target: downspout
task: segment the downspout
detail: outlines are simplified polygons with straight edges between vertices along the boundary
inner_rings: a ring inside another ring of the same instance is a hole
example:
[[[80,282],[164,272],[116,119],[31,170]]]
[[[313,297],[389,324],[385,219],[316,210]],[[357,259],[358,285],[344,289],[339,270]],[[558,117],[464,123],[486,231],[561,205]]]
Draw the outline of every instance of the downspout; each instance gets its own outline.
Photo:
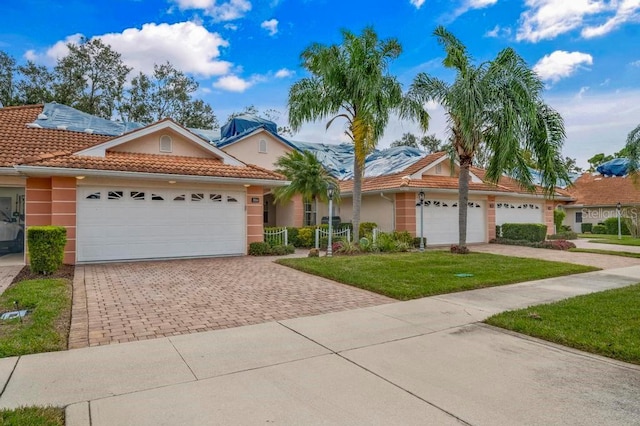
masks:
[[[392,199],[385,196],[384,193],[381,192],[380,194],[381,198],[382,198],[392,203],[392,231],[395,231],[396,227],[395,218],[396,213],[395,212],[395,201]]]

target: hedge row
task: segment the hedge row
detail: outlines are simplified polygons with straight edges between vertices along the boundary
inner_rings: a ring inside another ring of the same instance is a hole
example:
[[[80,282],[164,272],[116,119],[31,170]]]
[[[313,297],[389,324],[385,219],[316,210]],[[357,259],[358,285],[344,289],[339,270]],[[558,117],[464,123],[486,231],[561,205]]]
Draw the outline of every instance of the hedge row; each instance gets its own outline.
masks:
[[[546,240],[547,226],[543,224],[534,224],[506,223],[501,226],[501,233],[501,237],[508,240],[523,240],[531,242],[541,242]]]
[[[30,268],[32,272],[48,275],[56,271],[62,266],[64,258],[64,250],[67,240],[66,234],[67,232],[66,228],[61,226],[32,226],[27,229],[28,253],[30,261]]]

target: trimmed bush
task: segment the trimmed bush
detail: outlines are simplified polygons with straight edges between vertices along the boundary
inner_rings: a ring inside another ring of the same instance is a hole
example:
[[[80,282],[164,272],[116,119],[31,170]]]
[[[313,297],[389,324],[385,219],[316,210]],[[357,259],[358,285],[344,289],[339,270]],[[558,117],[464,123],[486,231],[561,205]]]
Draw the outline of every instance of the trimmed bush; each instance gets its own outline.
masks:
[[[359,226],[359,235],[361,236],[370,235],[373,233],[373,229],[377,228],[378,225],[374,222],[361,222]]]
[[[496,238],[500,238],[502,235],[502,229],[501,225],[496,225]]]
[[[543,224],[522,224],[506,223],[502,225],[502,238],[512,240],[526,240],[532,242],[541,242],[546,239],[547,227]]]
[[[297,238],[298,247],[306,248],[310,248],[314,246],[315,240],[315,228],[311,227],[306,227],[302,228],[299,228]]]
[[[595,234],[606,234],[607,232],[606,226],[604,225],[593,225],[592,228],[592,233]]]
[[[414,239],[413,237],[412,246],[415,248],[419,248],[420,246],[420,237],[415,237]],[[425,237],[423,237],[424,243],[424,247],[428,246],[427,245],[427,238]]]
[[[262,256],[269,255],[271,252],[271,246],[266,242],[254,242],[249,244],[249,255],[258,256]]]
[[[606,228],[606,234],[614,235],[618,235],[618,217],[613,217],[605,220],[604,225]],[[628,227],[624,220],[623,221],[621,217],[621,235],[631,235]]]
[[[525,240],[511,240],[503,238],[500,238],[489,241],[492,243],[521,246],[536,248],[540,248],[560,250],[567,250],[571,248],[576,248],[575,244],[569,241],[563,240],[559,240],[536,242],[532,242]]]
[[[591,223],[582,223],[581,226],[581,232],[584,233],[591,233],[592,231],[593,224]]]
[[[574,240],[578,238],[578,237],[577,233],[569,231],[567,232],[561,232],[556,234],[550,235],[547,238],[550,240]]]
[[[64,257],[64,250],[67,240],[66,236],[67,232],[66,227],[56,226],[33,226],[27,229],[28,253],[30,261],[30,268],[32,272],[46,275],[55,272],[62,266]]]

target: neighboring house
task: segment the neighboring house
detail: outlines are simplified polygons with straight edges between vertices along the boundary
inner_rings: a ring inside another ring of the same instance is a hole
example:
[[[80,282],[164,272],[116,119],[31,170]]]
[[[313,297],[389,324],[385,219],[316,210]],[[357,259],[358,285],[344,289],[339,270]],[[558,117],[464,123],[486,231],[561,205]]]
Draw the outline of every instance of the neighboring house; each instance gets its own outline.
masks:
[[[443,151],[424,157],[398,173],[363,179],[361,220],[375,222],[385,231],[407,231],[419,237],[421,230],[420,218],[422,213],[422,230],[429,246],[458,243],[458,165],[454,163],[453,168],[450,159]],[[566,192],[559,189],[554,200],[547,200],[540,191],[532,194],[523,189],[512,179],[503,177],[497,185],[487,183],[483,180],[486,171],[472,167],[469,188],[467,243],[482,243],[496,237],[496,225],[507,223],[541,223],[547,225],[549,233],[553,233],[553,210],[557,204],[571,200]],[[347,218],[351,216],[351,202],[352,180],[341,184],[342,203],[339,208],[340,215]],[[424,204],[420,203],[419,194],[424,191]]]
[[[610,218],[617,218],[617,204],[620,203],[622,210],[637,217],[640,212],[640,187],[628,176],[605,176],[598,174],[585,173],[574,182],[573,186],[566,189],[574,200],[570,203],[564,206],[566,213],[565,224],[569,225],[576,232],[581,232],[581,223],[587,223],[596,224]]]
[[[264,168],[247,164],[211,144],[197,134],[168,119],[131,130],[127,125],[97,118],[57,104],[0,108],[0,207],[27,228],[36,225],[61,225],[67,228],[68,243],[65,249],[65,263],[246,254],[248,243],[263,240],[263,197],[265,190],[287,184],[284,177]]]

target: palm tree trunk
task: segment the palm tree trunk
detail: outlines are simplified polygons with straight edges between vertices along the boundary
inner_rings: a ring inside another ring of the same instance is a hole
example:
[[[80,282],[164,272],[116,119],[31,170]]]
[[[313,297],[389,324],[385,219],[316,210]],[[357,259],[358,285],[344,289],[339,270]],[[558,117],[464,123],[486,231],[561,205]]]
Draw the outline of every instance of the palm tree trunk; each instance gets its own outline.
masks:
[[[459,198],[458,202],[459,214],[459,248],[466,248],[467,226],[468,200],[469,188],[469,177],[470,175],[469,170],[472,161],[470,157],[465,156],[461,156],[460,159],[459,188]]]
[[[353,227],[353,241],[358,242],[360,237],[359,232],[360,217],[361,203],[361,199],[362,177],[363,168],[361,164],[358,160],[356,155],[354,159],[353,193],[352,191],[353,203],[352,223]]]

